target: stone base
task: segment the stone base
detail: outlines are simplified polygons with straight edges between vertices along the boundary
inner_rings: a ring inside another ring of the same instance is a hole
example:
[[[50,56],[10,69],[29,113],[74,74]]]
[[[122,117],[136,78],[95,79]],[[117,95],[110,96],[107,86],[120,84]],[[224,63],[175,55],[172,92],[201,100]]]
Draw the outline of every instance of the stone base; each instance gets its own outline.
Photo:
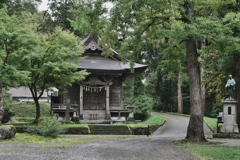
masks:
[[[83,120],[83,114],[80,114],[79,116],[79,120]]]
[[[229,133],[239,133],[238,125],[236,124],[223,124],[221,129],[220,132]]]
[[[211,136],[213,136],[213,138],[229,138],[240,139],[240,134],[234,133],[215,133]]]
[[[110,114],[106,114],[105,120],[106,119],[107,120],[111,120]]]

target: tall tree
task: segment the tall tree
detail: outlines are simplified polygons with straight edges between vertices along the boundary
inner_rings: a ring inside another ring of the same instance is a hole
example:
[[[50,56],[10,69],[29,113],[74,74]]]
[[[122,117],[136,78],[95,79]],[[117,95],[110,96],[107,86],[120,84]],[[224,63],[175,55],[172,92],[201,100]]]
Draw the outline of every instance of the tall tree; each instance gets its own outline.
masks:
[[[74,34],[80,37],[84,37],[88,34],[99,34],[100,30],[100,28],[103,28],[105,24],[106,23],[105,18],[107,11],[107,10],[103,5],[103,1],[81,0],[49,0],[48,6],[49,6],[48,12],[51,16],[51,19],[48,19],[47,23],[50,28],[54,28],[58,26],[59,26],[65,30],[70,30],[68,31],[74,32]]]
[[[35,38],[38,42],[34,49],[27,54],[23,56],[22,69],[30,72],[29,77],[29,81],[26,81],[24,84],[29,87],[36,106],[36,117],[34,122],[38,123],[40,116],[40,109],[39,100],[43,94],[44,90],[54,87],[61,88],[72,84],[72,83],[81,81],[87,74],[85,71],[77,71],[77,67],[79,66],[80,59],[82,52],[81,46],[79,46],[79,41],[76,37],[69,33],[61,30],[62,29],[58,28],[53,33],[47,36],[42,35],[34,34]]]
[[[180,51],[183,46],[186,54],[181,55],[186,57],[189,78],[191,114],[186,138],[190,141],[206,141],[203,129],[203,114],[201,98],[200,65],[198,61],[199,55],[197,42],[206,39],[214,45],[216,41],[216,37],[220,38],[220,36],[229,35],[229,33],[222,25],[220,19],[214,19],[214,14],[218,7],[232,2],[233,1],[223,2],[221,0],[203,1],[192,1],[188,0],[174,1],[154,1],[120,0],[116,1],[112,0],[114,2],[115,6],[112,11],[111,24],[111,32],[119,33],[119,37],[122,37],[123,33],[126,37],[122,45],[122,51],[124,51],[125,55],[133,55],[139,53],[139,47],[146,36],[153,41],[157,39],[162,40],[169,44],[167,48],[163,52],[168,53],[169,57],[176,60],[175,52],[171,52],[173,48]],[[211,8],[209,12],[213,13],[211,16],[201,17],[202,11],[206,7]],[[125,48],[132,48],[127,53]],[[195,14],[197,10],[199,14]],[[110,33],[106,32],[104,33],[108,34]]]
[[[25,12],[17,17],[22,23],[24,28],[28,28],[27,37],[28,41],[23,41],[22,43],[29,47],[23,49],[21,52],[20,62],[15,63],[15,67],[20,70],[26,71],[28,73],[28,78],[20,84],[26,86],[30,89],[36,108],[36,117],[34,122],[38,123],[40,116],[41,108],[40,110],[39,100],[45,90],[51,87],[56,87],[60,88],[65,86],[70,85],[74,82],[80,81],[88,74],[84,71],[78,71],[77,69],[79,65],[81,56],[83,51],[80,44],[80,40],[75,36],[67,31],[63,31],[61,28],[57,28],[50,34],[43,34],[38,32],[37,28],[39,24],[37,20],[35,20],[35,16],[39,16],[29,13]]]
[[[10,0],[5,3],[7,6],[9,16],[10,15],[18,15],[22,13],[23,12],[29,12],[33,14],[34,13],[38,12],[38,8],[37,10],[38,5],[43,1],[41,0],[33,0],[35,1],[31,0]]]
[[[25,50],[30,48],[31,41],[31,37],[29,35],[29,29],[25,27],[23,23],[15,16],[8,16],[6,8],[2,8],[4,9],[0,9],[0,123],[4,112],[5,106],[3,94],[3,88],[7,87],[14,86],[21,84],[22,80],[24,80],[27,78],[28,72],[23,71],[17,69],[17,65],[20,63],[22,54]]]
[[[203,127],[203,114],[201,96],[200,66],[198,61],[197,42],[195,38],[196,37],[190,36],[186,39],[186,52],[188,68],[189,79],[190,91],[190,107],[191,105],[190,114],[190,119],[188,127],[187,134],[186,138],[192,141],[205,141],[205,139]],[[184,4],[185,12],[186,12],[184,17],[187,24],[192,25],[196,22],[195,21],[194,15],[195,16],[194,4],[190,2],[185,2]]]

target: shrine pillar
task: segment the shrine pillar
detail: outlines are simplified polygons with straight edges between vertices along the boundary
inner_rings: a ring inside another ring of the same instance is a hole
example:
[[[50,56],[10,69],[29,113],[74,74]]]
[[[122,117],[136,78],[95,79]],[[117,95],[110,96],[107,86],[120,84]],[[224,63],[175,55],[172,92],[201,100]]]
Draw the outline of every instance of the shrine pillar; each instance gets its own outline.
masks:
[[[109,117],[111,117],[110,114],[110,110],[109,107],[110,109],[109,104],[110,88],[110,85],[107,85],[106,88],[106,115],[105,119],[108,120],[112,119]]]
[[[82,120],[83,120],[83,87],[80,83],[80,102],[79,115],[79,119]]]

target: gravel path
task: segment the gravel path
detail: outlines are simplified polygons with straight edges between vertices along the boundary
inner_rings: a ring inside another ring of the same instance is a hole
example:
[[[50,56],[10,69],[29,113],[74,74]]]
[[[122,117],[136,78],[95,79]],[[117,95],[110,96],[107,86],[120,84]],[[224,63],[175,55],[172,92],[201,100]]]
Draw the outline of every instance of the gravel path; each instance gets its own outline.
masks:
[[[21,144],[0,144],[0,160],[157,160],[155,159],[164,160],[194,160],[194,158],[190,155],[185,152],[179,147],[173,145],[172,142],[183,138],[186,136],[186,132],[189,118],[177,116],[166,114],[159,113],[161,114],[159,115],[166,117],[167,120],[165,124],[161,127],[150,137],[134,138],[125,139],[108,141],[98,142],[82,145],[76,146],[72,148],[62,149],[50,149],[42,148],[38,146]],[[210,131],[206,128],[206,134],[209,135]],[[152,113],[158,115],[158,113]]]

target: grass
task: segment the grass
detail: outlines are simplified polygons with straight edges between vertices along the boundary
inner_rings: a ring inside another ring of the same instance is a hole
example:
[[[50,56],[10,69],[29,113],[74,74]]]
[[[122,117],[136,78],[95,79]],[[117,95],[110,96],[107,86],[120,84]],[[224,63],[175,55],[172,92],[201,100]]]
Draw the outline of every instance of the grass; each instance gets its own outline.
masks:
[[[205,122],[216,132],[217,132],[217,118],[204,117]]]
[[[140,123],[136,124],[129,124],[129,126],[133,127],[137,126],[135,127],[139,126],[154,125],[159,125],[163,124],[166,119],[163,117],[162,117],[155,115],[150,115],[146,120]]]
[[[201,160],[239,160],[240,158],[240,151],[239,153],[240,147],[238,146],[239,147],[233,146],[227,146],[209,145],[196,145],[190,144],[192,145],[187,145],[187,150],[193,155]]]
[[[105,136],[97,135],[99,136],[93,135],[77,135],[73,136],[63,135],[57,138],[46,137],[24,133],[17,133],[13,139],[8,140],[4,140],[0,141],[0,143],[16,143],[14,144],[20,143],[33,145],[37,145],[41,147],[48,148],[57,148],[55,149],[64,148],[69,148],[73,147],[77,145],[92,143],[98,141],[103,141],[121,139],[132,138],[141,137],[139,136],[109,136],[103,135]],[[1,150],[2,150],[1,146],[0,149]]]
[[[150,125],[159,125],[163,124],[166,119],[163,117],[162,117],[155,115],[149,115],[149,116],[145,121],[135,124],[114,124],[117,125],[128,125],[126,126],[136,127]]]

